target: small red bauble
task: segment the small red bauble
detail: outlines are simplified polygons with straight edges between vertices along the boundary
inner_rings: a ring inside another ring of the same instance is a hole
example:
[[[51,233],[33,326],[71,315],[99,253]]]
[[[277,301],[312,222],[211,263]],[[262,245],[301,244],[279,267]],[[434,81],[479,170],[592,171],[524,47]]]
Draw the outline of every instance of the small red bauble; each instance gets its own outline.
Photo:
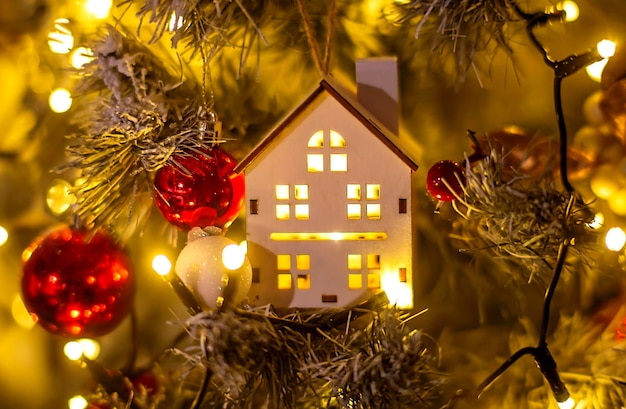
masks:
[[[22,293],[24,304],[37,323],[50,332],[63,336],[74,337],[94,337],[106,334],[113,330],[128,314],[132,305],[134,290],[134,278],[128,257],[112,238],[99,230],[88,240],[89,231],[64,227],[36,239],[23,253]]]
[[[216,226],[221,228],[228,227],[235,219],[243,206],[245,189],[244,176],[233,172],[237,162],[219,147],[215,147],[199,153],[194,153],[184,156],[173,156],[174,164],[164,166],[156,172],[154,183],[155,192],[154,196],[155,204],[167,221],[187,231],[194,227]]]
[[[464,169],[456,162],[448,160],[442,160],[431,167],[428,172],[427,177],[427,188],[430,194],[436,199],[443,201],[452,201],[458,196],[462,196],[463,190],[462,186],[465,182]]]

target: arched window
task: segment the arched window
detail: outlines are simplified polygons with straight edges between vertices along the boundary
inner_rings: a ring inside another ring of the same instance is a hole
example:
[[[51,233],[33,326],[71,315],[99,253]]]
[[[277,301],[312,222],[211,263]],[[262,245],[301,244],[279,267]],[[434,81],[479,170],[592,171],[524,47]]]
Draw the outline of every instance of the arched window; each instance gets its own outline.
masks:
[[[338,132],[334,130],[325,131],[320,129],[309,138],[307,146],[316,150],[325,146],[325,142],[329,140],[329,144],[332,153],[328,154],[329,162],[329,168],[331,172],[347,172],[347,153],[337,153],[335,148],[346,148],[346,142],[343,136]],[[307,156],[307,168],[309,172],[323,172],[325,168],[326,149],[323,153],[314,152],[313,149]]]

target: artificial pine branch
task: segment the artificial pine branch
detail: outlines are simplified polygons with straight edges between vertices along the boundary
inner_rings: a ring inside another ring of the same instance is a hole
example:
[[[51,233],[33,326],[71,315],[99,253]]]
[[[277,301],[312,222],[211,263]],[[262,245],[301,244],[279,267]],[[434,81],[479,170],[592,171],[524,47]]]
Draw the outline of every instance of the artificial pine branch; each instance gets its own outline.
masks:
[[[77,90],[86,103],[76,120],[82,132],[70,137],[72,141],[68,149],[70,160],[57,171],[79,170],[77,190],[78,204],[77,214],[85,223],[99,227],[111,224],[124,212],[133,208],[138,196],[150,191],[151,174],[170,160],[173,155],[185,155],[202,150],[221,140],[207,138],[206,123],[211,121],[210,115],[197,97],[198,85],[192,78],[183,79],[181,74],[168,69],[162,56],[157,56],[136,38],[109,26],[107,34],[93,45],[95,59],[84,66],[82,79]]]
[[[505,268],[516,281],[529,281],[535,278],[543,282],[549,281],[551,271],[549,260],[554,260],[562,242],[570,237],[574,237],[580,258],[585,256],[581,252],[596,242],[598,232],[588,227],[594,218],[594,213],[588,205],[580,201],[575,201],[569,217],[565,217],[568,201],[568,194],[556,188],[555,184],[547,176],[538,181],[505,166],[505,152],[492,149],[483,159],[476,163],[467,162],[465,174],[466,182],[463,196],[458,199],[457,210],[467,220],[462,225],[463,231],[454,237],[462,239],[472,249],[488,248],[495,252],[497,256],[516,263],[521,263],[525,268]]]
[[[399,24],[405,24],[409,22],[415,26],[414,35],[416,39],[426,37],[431,40],[431,51],[446,54],[453,54],[457,73],[463,79],[467,71],[474,66],[474,62],[478,54],[486,52],[490,54],[500,49],[510,55],[512,51],[509,45],[509,35],[507,31],[507,24],[515,19],[509,0],[459,0],[455,1],[441,0],[415,0],[404,4],[396,5]]]
[[[437,365],[438,352],[433,352],[426,335],[410,328],[407,315],[395,309],[369,310],[365,316],[361,308],[347,309],[295,310],[282,317],[276,316],[271,308],[251,311],[231,310],[221,312],[216,310],[199,313],[185,322],[185,328],[193,342],[191,346],[172,349],[174,355],[183,357],[189,374],[196,368],[203,368],[210,376],[210,380],[195,401],[203,404],[199,407],[222,408],[255,408],[262,400],[270,408],[320,408],[324,407],[377,408],[414,408],[427,407],[438,395],[444,378],[431,369]],[[307,324],[307,331],[302,331],[302,324]]]

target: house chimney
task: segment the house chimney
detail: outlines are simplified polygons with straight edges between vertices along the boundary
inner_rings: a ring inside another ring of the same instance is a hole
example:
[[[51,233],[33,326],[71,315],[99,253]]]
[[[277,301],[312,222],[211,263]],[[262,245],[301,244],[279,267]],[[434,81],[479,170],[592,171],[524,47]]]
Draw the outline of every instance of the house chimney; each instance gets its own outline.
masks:
[[[356,60],[356,67],[357,97],[359,103],[374,115],[376,120],[381,123],[396,135],[398,135],[399,125],[398,92],[398,81],[397,62],[396,57],[378,57]]]

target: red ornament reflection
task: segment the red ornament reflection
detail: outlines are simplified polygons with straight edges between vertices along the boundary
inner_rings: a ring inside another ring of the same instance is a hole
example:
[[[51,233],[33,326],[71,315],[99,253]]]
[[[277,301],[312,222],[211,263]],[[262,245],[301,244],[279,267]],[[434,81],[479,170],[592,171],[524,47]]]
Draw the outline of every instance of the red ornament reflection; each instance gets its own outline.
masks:
[[[193,227],[217,226],[222,228],[227,227],[234,221],[243,206],[245,189],[244,176],[233,172],[237,162],[218,146],[204,151],[183,156],[178,155],[172,158],[177,165],[167,165],[159,169],[156,173],[154,183],[154,200],[157,207],[167,221],[185,230],[189,230]]]
[[[111,237],[102,232],[97,232],[87,241],[88,231],[65,227],[38,238],[24,251],[23,260],[22,293],[25,306],[38,324],[52,333],[69,337],[94,337],[107,334],[120,324],[130,311],[134,293],[134,281],[131,264],[126,254]]]

